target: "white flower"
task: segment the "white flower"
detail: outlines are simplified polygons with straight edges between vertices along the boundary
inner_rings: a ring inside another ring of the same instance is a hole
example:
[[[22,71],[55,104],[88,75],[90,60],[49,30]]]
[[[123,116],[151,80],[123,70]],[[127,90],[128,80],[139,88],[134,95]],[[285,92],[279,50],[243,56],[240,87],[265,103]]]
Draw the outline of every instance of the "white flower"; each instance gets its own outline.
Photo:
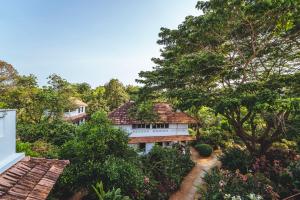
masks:
[[[230,199],[233,200],[242,200],[240,196],[234,196]]]
[[[261,200],[264,198],[262,196],[254,194],[255,193],[252,193],[246,196],[249,197],[250,200]]]
[[[231,197],[231,194],[225,194],[224,197],[225,200],[228,199],[232,198]]]

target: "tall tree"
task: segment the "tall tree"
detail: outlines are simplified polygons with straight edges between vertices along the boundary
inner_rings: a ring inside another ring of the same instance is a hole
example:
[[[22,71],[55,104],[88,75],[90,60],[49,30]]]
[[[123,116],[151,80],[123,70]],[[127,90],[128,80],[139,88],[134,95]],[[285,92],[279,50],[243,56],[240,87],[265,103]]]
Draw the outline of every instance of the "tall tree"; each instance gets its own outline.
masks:
[[[13,66],[4,61],[0,60],[0,92],[4,90],[5,88],[13,83],[18,73],[17,72]]]
[[[258,1],[240,0],[211,0],[198,3],[196,7],[202,10],[204,14],[199,16],[188,16],[183,23],[173,30],[162,28],[159,35],[161,39],[157,42],[164,46],[160,58],[152,59],[156,65],[152,71],[141,72],[139,82],[145,84],[145,91],[154,91],[161,90],[167,96],[174,99],[178,106],[184,109],[206,105],[214,108],[216,112],[221,114],[226,118],[233,129],[245,144],[250,152],[254,154],[264,154],[274,141],[278,141],[283,136],[286,121],[297,106],[299,94],[291,93],[295,88],[292,83],[299,77],[300,49],[300,36],[299,32],[300,26],[300,1],[283,0],[273,1],[266,0]]]
[[[105,91],[104,95],[110,110],[112,110],[119,107],[121,105],[129,100],[129,95],[128,95],[124,86],[118,79],[112,79],[103,87],[105,87]]]

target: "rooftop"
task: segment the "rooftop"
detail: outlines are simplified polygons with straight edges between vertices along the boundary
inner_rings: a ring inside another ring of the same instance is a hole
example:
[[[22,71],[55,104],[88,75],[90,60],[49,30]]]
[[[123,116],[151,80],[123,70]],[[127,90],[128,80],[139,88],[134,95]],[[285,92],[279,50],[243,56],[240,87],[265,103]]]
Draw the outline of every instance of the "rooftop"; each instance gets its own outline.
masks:
[[[55,160],[40,158],[36,158],[26,157],[11,167],[0,175],[0,199],[7,200],[42,200],[46,199],[58,178],[63,171],[63,170],[69,163],[69,161],[63,160]]]
[[[71,97],[70,100],[75,106],[82,107],[80,106],[87,107],[88,105],[86,103],[79,99],[75,97]]]
[[[155,103],[154,108],[154,112],[158,114],[159,118],[157,122],[158,123],[166,123],[183,124],[187,124],[198,123],[195,119],[183,112],[173,111],[173,109],[171,105],[167,103]],[[113,124],[120,125],[133,124],[137,124],[142,123],[141,121],[131,118],[129,112],[130,108],[134,106],[134,102],[131,101],[124,104],[110,113],[108,117],[112,120]]]

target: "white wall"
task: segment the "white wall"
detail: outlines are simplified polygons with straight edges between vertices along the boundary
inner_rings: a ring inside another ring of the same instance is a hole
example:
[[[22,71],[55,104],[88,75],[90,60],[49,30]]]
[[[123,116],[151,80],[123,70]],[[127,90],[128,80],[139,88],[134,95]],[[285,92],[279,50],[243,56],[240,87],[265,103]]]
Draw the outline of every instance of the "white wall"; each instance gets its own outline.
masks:
[[[117,126],[125,131],[130,134],[130,137],[142,137],[161,136],[165,136],[184,135],[189,135],[188,128],[188,124],[169,124],[169,128],[161,129],[152,129],[152,125],[150,128],[151,129],[132,129],[132,125],[117,125]]]
[[[74,110],[68,111],[70,112],[65,112],[64,115],[66,117],[73,117],[81,114],[86,112],[86,108],[84,106],[83,109],[83,113],[81,110],[82,107],[79,107]],[[80,112],[78,112],[78,109],[80,109]]]
[[[145,153],[148,154],[154,146],[156,144],[154,143],[146,143]]]
[[[16,111],[14,110],[4,110],[0,109],[0,173],[2,172],[18,161],[24,157],[24,154],[20,154],[16,153]]]

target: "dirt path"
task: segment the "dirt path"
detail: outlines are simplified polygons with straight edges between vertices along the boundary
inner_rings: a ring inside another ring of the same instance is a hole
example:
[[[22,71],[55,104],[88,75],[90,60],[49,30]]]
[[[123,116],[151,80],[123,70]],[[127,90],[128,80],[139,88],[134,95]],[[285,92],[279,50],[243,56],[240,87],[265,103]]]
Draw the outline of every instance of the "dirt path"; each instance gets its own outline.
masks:
[[[197,191],[197,187],[201,184],[203,176],[204,176],[205,172],[216,166],[220,165],[220,163],[217,159],[216,153],[211,156],[207,158],[201,158],[198,153],[194,148],[191,148],[191,159],[195,162],[195,166],[184,179],[182,183],[181,184],[180,189],[172,195],[169,199],[170,200],[194,200]]]

